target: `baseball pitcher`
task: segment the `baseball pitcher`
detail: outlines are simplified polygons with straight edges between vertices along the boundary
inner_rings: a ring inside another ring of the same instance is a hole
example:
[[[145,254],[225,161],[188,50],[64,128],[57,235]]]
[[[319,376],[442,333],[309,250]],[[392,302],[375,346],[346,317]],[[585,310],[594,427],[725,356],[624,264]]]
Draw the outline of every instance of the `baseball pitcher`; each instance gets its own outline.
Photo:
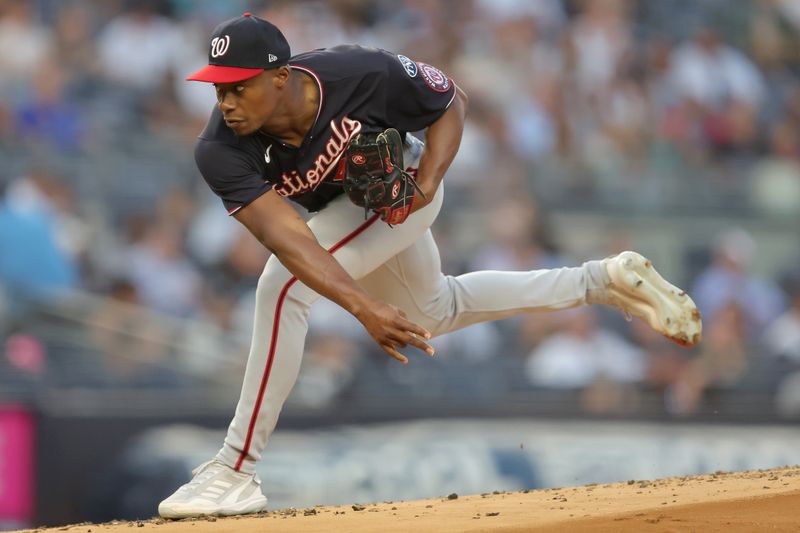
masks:
[[[442,275],[438,250],[430,230],[444,199],[442,179],[458,150],[467,111],[467,96],[444,72],[429,64],[383,50],[353,46],[339,46],[291,56],[290,47],[280,30],[267,21],[247,13],[217,25],[209,42],[209,64],[187,79],[214,84],[218,102],[196,144],[195,157],[201,174],[229,212],[272,252],[258,283],[253,337],[238,405],[219,454],[193,471],[194,478],[158,505],[161,516],[172,518],[206,515],[232,515],[262,511],[268,504],[254,471],[299,372],[311,305],[322,295],[352,313],[387,354],[402,363],[409,361],[401,351],[410,346],[433,356],[427,339],[482,321],[496,320],[531,311],[552,310],[588,304],[609,304],[647,321],[654,329],[682,345],[693,345],[700,340],[701,324],[695,305],[686,293],[667,283],[639,253],[631,252],[569,268],[523,272],[474,272],[455,277]],[[306,223],[288,203],[289,198],[315,214]],[[425,130],[425,145],[407,133]]]

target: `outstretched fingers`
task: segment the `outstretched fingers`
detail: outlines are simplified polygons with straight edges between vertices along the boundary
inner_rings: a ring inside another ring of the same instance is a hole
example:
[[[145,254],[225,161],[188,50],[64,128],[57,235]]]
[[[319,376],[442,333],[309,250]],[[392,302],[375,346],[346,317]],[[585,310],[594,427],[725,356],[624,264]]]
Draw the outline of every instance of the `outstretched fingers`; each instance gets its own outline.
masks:
[[[433,356],[435,352],[434,348],[424,341],[430,339],[431,335],[427,330],[403,318],[398,318],[396,325],[398,332],[393,339],[403,344],[403,346],[409,344],[427,353],[428,355]]]
[[[405,344],[409,344],[417,348],[422,351],[426,352],[428,355],[433,356],[435,352],[434,348],[427,343],[421,338],[417,335],[413,333],[405,333],[402,338],[402,342]]]
[[[409,360],[405,356],[398,352],[396,348],[389,344],[381,344],[381,348],[389,355],[403,364],[407,364]]]
[[[404,364],[408,362],[407,357],[397,351],[410,345],[432,356],[434,355],[434,349],[425,341],[431,338],[431,334],[423,327],[408,320],[405,313],[393,305],[378,302],[374,307],[370,307],[358,317],[372,337],[387,354]]]
[[[425,352],[432,357],[435,353],[434,348],[422,340],[417,334],[401,327],[389,334],[384,342],[380,343],[381,347],[391,356],[404,364],[408,363],[408,359],[397,350],[404,348],[409,344]],[[422,334],[426,339],[431,335],[426,331],[422,329]]]

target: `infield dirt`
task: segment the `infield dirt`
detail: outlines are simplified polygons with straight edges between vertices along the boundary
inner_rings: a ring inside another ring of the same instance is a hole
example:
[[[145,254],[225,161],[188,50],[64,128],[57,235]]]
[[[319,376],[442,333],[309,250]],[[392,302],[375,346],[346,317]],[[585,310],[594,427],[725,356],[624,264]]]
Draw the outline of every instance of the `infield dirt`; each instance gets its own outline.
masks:
[[[436,532],[610,532],[629,533],[646,531],[661,532],[800,532],[800,467],[787,467],[778,469],[671,478],[659,480],[631,480],[621,483],[517,492],[499,492],[471,496],[451,495],[436,499],[402,502],[363,503],[346,506],[278,510],[245,517],[212,518],[169,521],[158,519],[100,524],[82,524],[24,531],[29,532],[115,533],[136,531],[166,533],[342,532]]]

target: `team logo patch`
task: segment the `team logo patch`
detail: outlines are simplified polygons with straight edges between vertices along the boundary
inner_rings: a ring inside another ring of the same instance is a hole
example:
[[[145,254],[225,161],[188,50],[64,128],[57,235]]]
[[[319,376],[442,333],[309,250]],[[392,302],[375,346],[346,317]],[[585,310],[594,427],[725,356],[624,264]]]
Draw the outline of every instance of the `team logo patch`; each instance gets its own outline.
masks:
[[[211,57],[216,58],[222,56],[227,52],[230,43],[230,39],[229,35],[226,35],[222,37],[215,37],[211,42]]]
[[[411,59],[406,56],[398,54],[397,57],[398,58],[409,77],[413,78],[417,76],[418,71],[417,66]]]
[[[445,92],[449,90],[450,86],[450,80],[442,71],[426,63],[418,62],[419,71],[423,78],[429,87],[438,92]]]

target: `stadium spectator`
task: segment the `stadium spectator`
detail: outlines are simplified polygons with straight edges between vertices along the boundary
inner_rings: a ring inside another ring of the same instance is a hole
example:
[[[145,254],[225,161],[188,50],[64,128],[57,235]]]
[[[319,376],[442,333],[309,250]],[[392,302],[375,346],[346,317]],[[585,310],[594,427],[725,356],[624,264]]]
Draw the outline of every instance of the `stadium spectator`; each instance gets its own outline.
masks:
[[[588,308],[579,308],[560,313],[561,325],[558,331],[543,340],[528,357],[526,368],[527,375],[531,383],[538,386],[554,388],[577,389],[589,387],[597,380],[608,380],[619,384],[640,382],[645,376],[645,359],[641,350],[613,332],[598,327],[595,311]]]
[[[717,314],[732,304],[737,304],[743,314],[743,324],[746,334],[752,338],[781,313],[785,306],[785,297],[776,284],[770,280],[757,277],[749,272],[756,253],[757,244],[746,231],[739,229],[731,229],[718,236],[711,263],[697,278],[690,292],[706,320],[714,320]]]
[[[788,121],[781,121],[772,126],[769,137],[769,152],[754,166],[750,179],[752,190],[751,196],[754,207],[766,213],[788,215],[800,213],[800,136],[795,125]]]
[[[87,131],[87,124],[82,118],[80,109],[71,101],[65,91],[66,73],[60,65],[52,60],[40,64],[33,77],[32,91],[23,98],[16,111],[16,120],[13,128],[18,137],[18,141],[34,144],[48,144],[59,152],[73,152],[83,148]]]
[[[39,296],[49,296],[56,290],[76,287],[79,283],[77,259],[71,255],[70,244],[64,231],[67,227],[61,226],[57,203],[68,196],[68,190],[64,183],[45,171],[35,170],[29,176],[15,180],[8,188],[0,207],[0,281],[20,295]]]
[[[673,60],[673,72],[675,87],[687,106],[700,117],[706,141],[714,148],[746,147],[754,140],[758,110],[763,101],[765,88],[763,76],[752,62],[742,53],[723,42],[718,34],[711,27],[701,27],[696,32],[692,40],[680,47],[675,53]]]
[[[158,319],[143,312],[136,288],[131,282],[122,277],[111,282],[108,291],[109,298],[96,308],[88,319],[90,326],[90,336],[95,348],[100,351],[96,372],[101,378],[103,385],[111,387],[163,387],[179,385],[181,373],[174,370],[174,363],[170,362],[170,340],[168,331]]]
[[[37,21],[34,14],[36,3],[31,0],[1,0],[0,5],[0,70],[4,74],[0,79],[0,93],[7,97],[16,98],[23,96],[28,82],[38,67],[49,57],[53,47],[53,31]]]
[[[103,72],[109,80],[123,87],[144,91],[152,91],[162,85],[176,63],[172,55],[183,48],[178,29],[170,19],[160,14],[158,10],[165,5],[154,0],[127,0],[123,12],[108,22],[99,37],[97,47]]]
[[[634,344],[640,347],[645,355],[646,363],[646,373],[643,381],[645,390],[654,392],[664,399],[675,384],[681,379],[687,365],[691,360],[691,353],[676,346],[660,335],[654,332],[640,321],[633,321],[630,325],[630,337]]]
[[[629,54],[632,44],[631,25],[627,15],[625,2],[621,0],[585,0],[580,2],[581,12],[572,23],[569,38],[569,49],[572,55],[576,85],[579,92],[589,97],[600,95],[607,91],[620,70],[623,62]]]
[[[773,357],[783,359],[788,363],[800,369],[800,273],[794,272],[785,279],[784,287],[790,300],[789,308],[767,327],[763,335],[762,341],[767,349],[766,354]]]
[[[714,402],[708,397],[716,391],[729,389],[739,384],[745,375],[750,364],[748,352],[752,348],[746,333],[744,308],[736,301],[730,301],[709,319],[705,320],[704,340],[696,350],[697,354],[684,368],[679,377],[667,393],[667,409],[671,414],[682,415],[692,414],[703,407],[705,402]]]
[[[200,287],[201,279],[197,269],[184,253],[181,228],[163,223],[154,223],[145,230],[142,241],[132,244],[126,255],[127,273],[145,305],[159,311],[176,316],[188,317],[197,311],[200,300]]]

